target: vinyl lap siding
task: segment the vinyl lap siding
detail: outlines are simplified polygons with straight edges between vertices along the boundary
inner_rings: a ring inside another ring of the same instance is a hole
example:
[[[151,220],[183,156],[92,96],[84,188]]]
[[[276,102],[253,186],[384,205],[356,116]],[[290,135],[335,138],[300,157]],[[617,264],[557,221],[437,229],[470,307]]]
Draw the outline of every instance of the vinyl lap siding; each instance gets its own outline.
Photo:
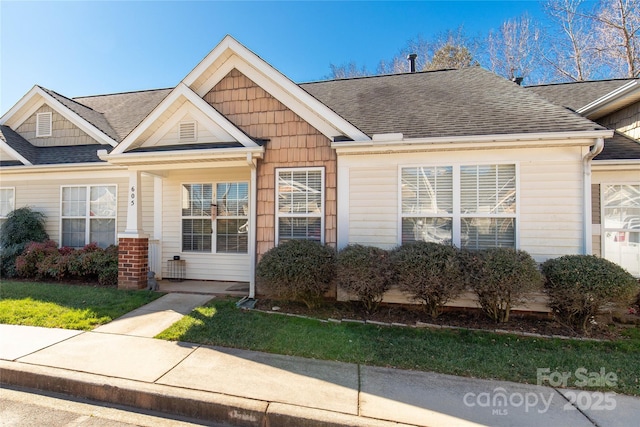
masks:
[[[349,242],[376,246],[389,249],[397,246],[398,197],[397,186],[398,174],[396,168],[390,167],[385,169],[353,167],[350,171],[349,181],[351,187],[350,191],[349,210],[350,215]]]
[[[551,148],[545,149],[495,150],[491,151],[451,152],[339,156],[340,170],[349,172],[349,185],[348,210],[341,210],[340,220],[348,221],[348,239],[341,238],[341,244],[358,243],[388,248],[396,247],[399,242],[399,216],[398,179],[399,169],[406,166],[420,166],[466,164],[516,163],[519,167],[519,210],[518,214],[519,248],[527,251],[539,262],[550,258],[573,253],[580,253],[582,246],[582,173],[581,150],[577,148]]]
[[[168,277],[167,261],[177,255],[186,261],[186,278],[200,280],[249,281],[251,277],[250,258],[248,254],[223,254],[188,252],[182,252],[181,187],[183,183],[208,183],[227,182],[250,182],[250,175],[247,168],[230,168],[226,169],[186,171],[172,171],[163,183],[163,214],[162,225],[163,229],[162,252],[163,256],[162,261],[163,277]],[[213,237],[215,246],[215,235]]]
[[[556,161],[552,162],[536,160],[520,164],[520,249],[527,251],[539,262],[562,255],[580,253],[582,246],[582,223],[583,219],[582,186],[582,164],[578,161]]]
[[[61,178],[57,176],[37,175],[2,176],[3,186],[15,187],[16,208],[28,206],[44,214],[46,230],[51,239],[59,243],[60,235],[60,194],[62,186],[111,185],[117,185],[118,191],[117,233],[123,232],[126,227],[128,177],[112,171],[108,173],[98,172],[88,173],[66,173],[67,178]],[[144,217],[152,216],[152,204],[143,205]],[[143,179],[143,190],[147,191],[148,185]],[[146,230],[147,221],[145,217],[145,232],[152,232],[152,229]],[[146,194],[142,199],[146,199]]]

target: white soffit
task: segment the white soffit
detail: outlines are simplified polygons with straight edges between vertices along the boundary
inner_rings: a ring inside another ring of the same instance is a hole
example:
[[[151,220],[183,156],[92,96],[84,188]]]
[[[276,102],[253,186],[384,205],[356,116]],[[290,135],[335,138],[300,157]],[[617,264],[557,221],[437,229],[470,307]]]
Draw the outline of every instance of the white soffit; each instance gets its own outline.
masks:
[[[121,154],[134,147],[153,145],[185,116],[185,111],[195,117],[198,122],[198,126],[203,126],[211,132],[223,138],[229,137],[227,141],[236,141],[247,147],[254,147],[258,146],[253,140],[207,103],[184,84],[180,83],[171,92],[112,152],[112,154]],[[173,113],[171,118],[161,125],[159,129],[154,132],[148,141],[143,141],[139,144],[139,138],[176,103],[182,103],[177,112]]]
[[[261,58],[228,35],[182,80],[184,84],[190,87],[198,96],[203,97],[234,68],[242,73],[330,139],[344,135],[355,141],[370,141],[369,137],[339,115],[305,91]]]
[[[182,103],[182,106],[166,121],[146,140],[139,144],[131,145],[137,147],[150,147],[158,145],[163,145],[162,141],[172,130],[185,123],[192,123],[194,126],[194,133],[196,137],[192,138],[188,141],[176,141],[177,144],[184,143],[202,143],[239,141],[235,138],[215,121],[188,101]],[[203,129],[214,138],[203,139],[196,136],[203,134]]]

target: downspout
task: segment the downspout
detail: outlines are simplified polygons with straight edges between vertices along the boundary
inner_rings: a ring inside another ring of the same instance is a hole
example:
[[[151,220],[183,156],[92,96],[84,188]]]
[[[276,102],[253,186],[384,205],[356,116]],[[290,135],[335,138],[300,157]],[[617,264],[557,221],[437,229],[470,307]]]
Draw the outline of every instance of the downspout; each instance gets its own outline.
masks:
[[[249,226],[248,247],[250,259],[250,278],[249,299],[254,299],[256,287],[255,279],[256,275],[256,240],[257,218],[257,165],[251,153],[247,153],[247,162],[250,168],[251,177],[250,178],[250,187],[249,220]]]
[[[583,219],[584,223],[583,232],[583,254],[588,255],[592,254],[592,229],[591,186],[591,160],[601,153],[604,147],[604,138],[599,137],[588,153],[583,157],[583,190],[584,194],[583,209]]]

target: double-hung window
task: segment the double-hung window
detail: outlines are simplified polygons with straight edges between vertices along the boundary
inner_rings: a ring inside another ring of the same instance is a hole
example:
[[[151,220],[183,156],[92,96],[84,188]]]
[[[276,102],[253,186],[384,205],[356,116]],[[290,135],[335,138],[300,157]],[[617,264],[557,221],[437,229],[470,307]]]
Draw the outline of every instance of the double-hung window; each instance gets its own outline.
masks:
[[[182,184],[182,250],[186,252],[223,253],[248,253],[248,182],[227,182],[224,183]],[[212,240],[215,234],[215,246]]]
[[[213,184],[182,184],[182,250],[193,252],[211,252],[212,248],[212,217],[213,195]]]
[[[15,209],[15,188],[0,188],[0,226],[4,223],[9,213]]]
[[[276,173],[276,197],[277,201],[276,212],[276,244],[280,242],[295,239],[313,240],[324,244],[324,168],[277,168]]]
[[[471,165],[416,167],[401,168],[401,243],[413,241],[425,241],[450,244],[469,249],[481,249],[491,247],[516,247],[516,169],[514,164],[498,165]]]
[[[81,247],[89,243],[95,243],[104,248],[116,243],[117,189],[117,185],[97,185],[93,186],[66,186],[61,188],[61,246],[76,247]]]
[[[234,183],[218,183],[216,186],[216,206],[217,210],[216,221],[216,251],[220,253],[248,253],[248,183],[244,182],[236,182]]]
[[[640,184],[602,185],[603,249],[605,258],[620,265],[634,275],[640,276]]]

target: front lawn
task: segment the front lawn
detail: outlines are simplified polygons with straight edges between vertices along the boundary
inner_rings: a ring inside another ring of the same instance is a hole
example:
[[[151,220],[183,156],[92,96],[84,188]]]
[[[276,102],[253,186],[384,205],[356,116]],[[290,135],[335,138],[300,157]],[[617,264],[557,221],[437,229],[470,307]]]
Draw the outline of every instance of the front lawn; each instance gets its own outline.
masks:
[[[576,386],[576,370],[583,368],[589,373],[600,373],[602,369],[617,376],[616,385],[600,389],[640,396],[640,329],[636,327],[626,331],[624,339],[603,342],[538,338],[459,330],[434,330],[370,325],[351,323],[325,323],[315,320],[236,309],[234,300],[215,299],[206,306],[198,308],[158,336],[162,339],[231,347],[306,357],[363,364],[429,371],[471,377],[506,380],[534,384],[537,380],[537,368],[547,368],[552,372],[568,372],[572,374],[567,386]]]
[[[109,322],[131,311],[160,297],[162,294],[144,291],[124,291],[113,288],[25,282],[0,281],[0,323],[7,324],[35,326],[81,330],[90,330],[98,326]]]

